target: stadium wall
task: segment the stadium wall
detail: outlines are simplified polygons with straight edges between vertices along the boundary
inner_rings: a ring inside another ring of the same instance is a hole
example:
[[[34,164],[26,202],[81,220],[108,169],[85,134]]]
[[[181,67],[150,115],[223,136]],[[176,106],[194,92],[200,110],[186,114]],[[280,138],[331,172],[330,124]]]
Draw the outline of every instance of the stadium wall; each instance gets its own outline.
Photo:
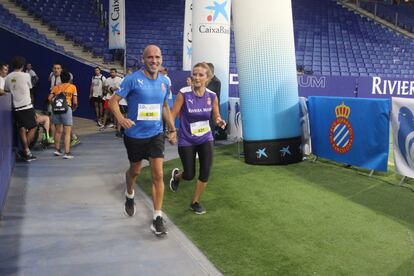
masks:
[[[11,178],[11,176],[15,161],[13,151],[12,152],[13,144],[13,134],[12,111],[12,101],[11,94],[6,94],[0,97],[0,124],[1,128],[0,135],[0,218],[7,194],[7,193]]]

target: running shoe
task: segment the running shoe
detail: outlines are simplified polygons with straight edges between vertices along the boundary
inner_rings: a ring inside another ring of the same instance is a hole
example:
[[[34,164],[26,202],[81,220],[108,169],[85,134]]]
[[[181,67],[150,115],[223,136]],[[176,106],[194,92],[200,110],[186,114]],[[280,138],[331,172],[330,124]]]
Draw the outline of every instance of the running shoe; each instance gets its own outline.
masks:
[[[160,236],[164,235],[168,233],[166,226],[164,225],[164,221],[162,217],[161,216],[157,216],[155,220],[153,220],[153,221],[150,228],[154,233],[156,236]]]
[[[113,128],[116,126],[112,123],[110,123],[106,126],[109,128]]]
[[[131,199],[127,197],[126,196],[125,208],[124,210],[126,215],[130,217],[134,216],[136,212],[136,208],[135,203],[133,198]]]
[[[207,213],[206,212],[206,210],[200,203],[196,202],[191,204],[190,205],[190,211],[191,209],[194,213],[199,215]]]
[[[73,147],[79,144],[80,142],[80,141],[76,136],[76,139],[72,139],[71,144],[70,146]]]
[[[73,159],[74,157],[70,152],[69,153],[65,153],[63,156],[63,159]]]
[[[179,179],[177,179],[175,178],[178,173],[179,173],[179,169],[178,168],[174,168],[171,173],[171,178],[169,184],[169,188],[170,186],[171,191],[176,192],[177,192],[179,185]]]
[[[50,144],[54,144],[55,142],[53,138],[52,137],[48,137],[50,138],[47,138],[47,142]]]
[[[54,154],[56,156],[63,156],[63,152],[62,154],[61,150],[57,149],[55,149]]]
[[[97,122],[97,126],[99,127],[103,126],[103,123],[99,120],[95,121]]]
[[[30,153],[27,154],[27,152],[24,156],[24,159],[26,162],[30,162],[35,160],[38,158],[35,156],[30,152]]]

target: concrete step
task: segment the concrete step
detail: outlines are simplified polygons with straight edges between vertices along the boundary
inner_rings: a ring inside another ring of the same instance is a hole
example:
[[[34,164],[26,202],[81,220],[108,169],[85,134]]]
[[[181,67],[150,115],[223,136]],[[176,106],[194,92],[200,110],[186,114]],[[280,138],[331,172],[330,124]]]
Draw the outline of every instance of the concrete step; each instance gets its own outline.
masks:
[[[42,24],[40,20],[30,15],[14,3],[7,0],[0,0],[0,4],[14,14],[24,22],[28,24],[33,28],[37,29],[39,33],[43,34],[49,39],[53,40],[58,45],[63,47],[65,52],[70,52],[76,57],[84,61],[89,64],[99,66],[104,70],[108,70],[113,67],[117,68],[118,72],[123,72],[124,70],[120,63],[107,64],[103,63],[103,59],[101,58],[94,57],[92,53],[85,51],[82,46],[74,45],[74,42],[70,40],[66,40],[65,37],[59,34],[54,30],[47,25]]]

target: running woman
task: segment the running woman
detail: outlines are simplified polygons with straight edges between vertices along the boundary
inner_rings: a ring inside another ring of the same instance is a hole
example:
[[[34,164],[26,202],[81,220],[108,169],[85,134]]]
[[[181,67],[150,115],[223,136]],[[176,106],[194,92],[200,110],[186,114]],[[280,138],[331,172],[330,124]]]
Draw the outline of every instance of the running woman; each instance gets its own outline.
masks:
[[[175,144],[176,138],[176,134],[167,100],[169,88],[168,81],[163,75],[159,73],[159,69],[162,63],[162,57],[160,48],[154,45],[149,45],[144,49],[142,60],[144,68],[126,76],[121,84],[120,89],[116,91],[108,103],[111,110],[121,126],[125,129],[124,138],[124,142],[130,163],[130,166],[126,173],[126,181],[127,187],[126,192],[125,213],[129,216],[134,216],[136,209],[134,201],[134,187],[138,176],[141,170],[141,164],[143,159],[148,159],[150,163],[152,175],[152,194],[154,210],[153,217],[153,221],[150,228],[158,237],[167,234],[167,229],[164,223],[162,215],[162,208],[164,193],[163,168],[164,154],[164,136],[163,132],[162,119],[166,121],[169,130],[169,134],[168,138],[171,144]],[[128,101],[128,115],[126,119],[122,114],[119,107],[119,101],[124,98]]]
[[[192,86],[183,87],[178,94],[172,109],[172,116],[174,120],[179,114],[180,120],[180,127],[178,143],[178,152],[182,163],[183,169],[182,173],[177,167],[171,172],[170,189],[174,192],[178,191],[180,179],[191,181],[195,176],[196,154],[198,154],[200,166],[199,175],[196,185],[195,191],[189,208],[196,214],[203,214],[207,211],[199,202],[200,197],[205,189],[207,185],[212,165],[214,140],[209,123],[211,117],[219,127],[224,129],[226,125],[225,121],[220,116],[218,105],[218,99],[215,93],[205,87],[213,76],[209,66],[205,63],[198,63],[193,67],[192,76]]]

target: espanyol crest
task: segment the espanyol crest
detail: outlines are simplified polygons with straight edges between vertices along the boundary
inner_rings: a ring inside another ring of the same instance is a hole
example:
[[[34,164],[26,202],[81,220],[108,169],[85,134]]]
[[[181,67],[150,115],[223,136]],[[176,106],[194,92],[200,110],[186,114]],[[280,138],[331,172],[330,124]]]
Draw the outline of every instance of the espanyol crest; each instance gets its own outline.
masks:
[[[336,118],[331,125],[330,130],[329,137],[331,146],[334,151],[340,154],[347,153],[351,149],[354,139],[354,134],[352,126],[348,119],[350,112],[350,107],[343,103],[335,107]]]

